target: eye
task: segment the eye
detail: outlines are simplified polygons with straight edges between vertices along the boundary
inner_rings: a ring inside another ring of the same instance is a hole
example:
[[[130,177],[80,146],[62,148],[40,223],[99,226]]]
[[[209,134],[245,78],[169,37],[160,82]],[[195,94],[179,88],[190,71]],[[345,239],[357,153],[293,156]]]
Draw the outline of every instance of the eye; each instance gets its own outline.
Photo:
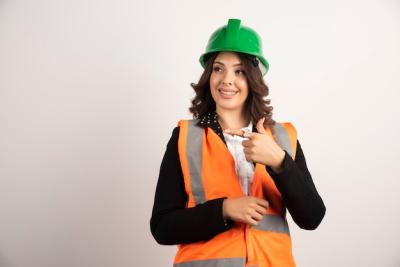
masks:
[[[213,69],[214,72],[221,72],[222,70],[223,69],[218,66],[214,66]]]
[[[235,74],[241,75],[245,75],[245,71],[241,69],[234,71],[237,73]]]

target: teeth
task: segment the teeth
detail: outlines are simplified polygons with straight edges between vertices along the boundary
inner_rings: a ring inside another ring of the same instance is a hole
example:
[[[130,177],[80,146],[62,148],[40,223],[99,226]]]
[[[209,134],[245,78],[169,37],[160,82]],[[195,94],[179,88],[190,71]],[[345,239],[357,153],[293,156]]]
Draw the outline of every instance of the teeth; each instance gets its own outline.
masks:
[[[227,91],[219,90],[220,93],[224,95],[231,96],[235,95],[237,92],[233,91]]]

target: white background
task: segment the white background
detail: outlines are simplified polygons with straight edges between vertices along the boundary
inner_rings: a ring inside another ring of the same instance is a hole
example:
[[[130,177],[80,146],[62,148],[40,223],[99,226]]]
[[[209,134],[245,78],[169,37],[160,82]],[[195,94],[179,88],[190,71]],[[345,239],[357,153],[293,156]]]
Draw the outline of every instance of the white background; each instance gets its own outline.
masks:
[[[316,231],[303,231],[290,221],[294,253],[298,266],[316,267],[359,266],[400,267],[400,162],[399,92],[400,88],[400,4],[399,0],[295,1],[194,1],[71,0],[67,1],[47,0],[0,0],[0,267],[92,267],[171,266],[176,247],[158,245],[150,234],[149,223],[160,163],[172,130],[179,119],[190,118],[188,109],[193,92],[189,84],[197,81],[202,70],[198,61],[212,31],[225,24],[230,17],[242,19],[242,23],[253,28],[263,37],[265,54],[270,63],[270,71],[265,78],[270,90],[275,120],[290,121],[296,126],[309,168],[327,208],[326,216]]]

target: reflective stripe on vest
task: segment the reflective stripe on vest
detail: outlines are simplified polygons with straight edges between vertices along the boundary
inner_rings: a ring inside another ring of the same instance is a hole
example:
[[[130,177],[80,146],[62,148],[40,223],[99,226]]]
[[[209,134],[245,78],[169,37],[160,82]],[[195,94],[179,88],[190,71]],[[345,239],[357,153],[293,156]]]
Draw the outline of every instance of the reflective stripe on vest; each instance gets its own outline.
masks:
[[[188,126],[188,134],[187,132],[189,142],[186,143],[186,150],[190,174],[190,178],[193,195],[196,205],[200,204],[205,202],[205,195],[202,180],[202,141],[203,129],[196,125],[199,120],[190,120]]]
[[[273,127],[273,129],[275,140],[282,149],[287,151],[289,155],[293,158],[293,151],[289,137],[289,136],[286,130],[280,123],[276,123]]]
[[[259,230],[270,231],[274,232],[290,234],[288,225],[287,221],[280,216],[278,215],[274,215],[266,214],[268,215],[263,215],[262,221],[258,221],[258,223],[254,228]]]
[[[245,265],[245,258],[227,258],[223,259],[218,259],[198,260],[181,263],[174,264],[174,267],[244,267]]]

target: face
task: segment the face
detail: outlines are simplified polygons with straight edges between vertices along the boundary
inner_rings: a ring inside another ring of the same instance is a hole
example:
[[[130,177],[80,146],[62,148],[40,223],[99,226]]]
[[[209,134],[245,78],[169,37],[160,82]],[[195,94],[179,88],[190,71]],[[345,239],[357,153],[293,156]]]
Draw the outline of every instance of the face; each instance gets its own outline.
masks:
[[[245,75],[243,66],[238,55],[233,52],[220,52],[214,61],[212,73],[210,77],[210,87],[212,96],[216,104],[217,111],[232,110],[242,111],[246,99],[248,95],[248,85],[246,75]]]

